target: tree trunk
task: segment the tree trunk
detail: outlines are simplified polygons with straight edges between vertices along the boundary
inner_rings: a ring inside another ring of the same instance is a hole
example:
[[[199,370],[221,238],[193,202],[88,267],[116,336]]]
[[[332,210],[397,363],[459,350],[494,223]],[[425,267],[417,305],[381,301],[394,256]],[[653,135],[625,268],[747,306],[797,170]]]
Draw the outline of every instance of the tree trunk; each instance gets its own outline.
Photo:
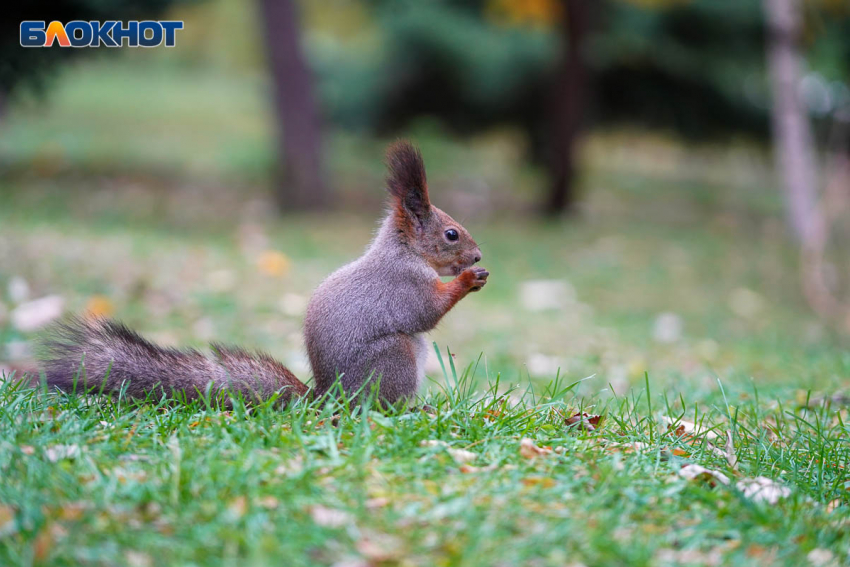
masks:
[[[260,0],[261,10],[264,23],[269,62],[274,85],[274,100],[277,117],[278,146],[282,152],[279,161],[282,170],[276,181],[275,194],[282,211],[325,208],[329,202],[322,164],[321,125],[316,101],[313,92],[312,76],[306,64],[299,42],[298,14],[293,0]]]
[[[812,132],[804,104],[799,94],[802,60],[799,49],[801,21],[800,0],[762,0],[768,26],[768,39],[767,54],[773,94],[772,117],[775,160],[784,191],[788,219],[796,237],[803,244],[823,238],[824,224],[817,206],[818,197],[816,163]]]
[[[542,210],[545,214],[553,216],[574,211],[576,202],[575,187],[575,146],[580,127],[587,88],[587,71],[584,59],[583,48],[589,26],[590,3],[595,0],[565,0],[563,4],[562,41],[563,48],[558,70],[554,79],[550,105],[549,147],[547,151],[546,160],[551,184]]]
[[[1,87],[0,89],[0,128],[4,125],[5,120],[7,111],[8,99],[7,95]]]

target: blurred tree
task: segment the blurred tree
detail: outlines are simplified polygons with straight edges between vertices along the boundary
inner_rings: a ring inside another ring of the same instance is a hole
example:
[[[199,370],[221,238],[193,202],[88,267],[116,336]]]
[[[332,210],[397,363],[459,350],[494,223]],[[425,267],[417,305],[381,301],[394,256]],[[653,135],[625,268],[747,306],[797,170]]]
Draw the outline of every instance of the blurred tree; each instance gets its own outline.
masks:
[[[802,27],[801,2],[797,0],[762,0],[769,28],[767,51],[773,98],[772,113],[774,143],[777,167],[785,193],[786,208],[791,227],[799,240],[805,245],[821,238],[825,227],[817,206],[818,192],[815,155],[813,137],[805,104],[801,98],[802,60],[800,45]]]
[[[323,208],[329,201],[322,166],[321,125],[317,106],[313,91],[313,80],[301,50],[298,15],[292,0],[260,0],[268,49],[268,55],[275,93],[274,100],[278,118],[277,125],[282,171],[278,179],[275,192],[279,205],[285,211]]]
[[[324,42],[318,66],[322,87],[329,113],[334,122],[357,128],[372,128],[389,135],[421,115],[437,118],[452,131],[464,135],[506,124],[517,124],[528,134],[530,157],[548,171],[548,189],[541,198],[541,210],[557,213],[570,208],[575,200],[573,156],[577,133],[583,125],[631,124],[671,130],[694,140],[722,139],[742,133],[768,139],[768,90],[764,85],[764,22],[759,0],[435,0],[423,3],[407,0],[368,0],[379,24],[380,50],[349,49],[349,44]],[[334,84],[346,76],[345,85]]]
[[[589,30],[589,14],[593,0],[565,0],[561,18],[562,50],[554,77],[551,97],[548,110],[549,120],[548,144],[545,150],[545,158],[549,176],[549,189],[543,210],[544,214],[555,215],[573,211],[576,199],[574,194],[575,166],[575,147],[585,104],[587,86],[586,43]]]

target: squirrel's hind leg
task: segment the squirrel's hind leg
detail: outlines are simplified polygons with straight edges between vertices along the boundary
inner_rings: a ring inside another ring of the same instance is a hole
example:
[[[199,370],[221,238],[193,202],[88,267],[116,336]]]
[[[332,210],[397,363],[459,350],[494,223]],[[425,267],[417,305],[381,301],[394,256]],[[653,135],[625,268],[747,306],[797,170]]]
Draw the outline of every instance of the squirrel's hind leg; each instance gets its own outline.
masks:
[[[370,345],[367,357],[369,361],[367,375],[371,373],[373,381],[380,379],[379,396],[382,402],[393,405],[402,400],[411,400],[415,397],[420,381],[420,372],[424,372],[424,361],[427,353],[424,349],[424,341],[421,337],[400,333],[382,337]]]

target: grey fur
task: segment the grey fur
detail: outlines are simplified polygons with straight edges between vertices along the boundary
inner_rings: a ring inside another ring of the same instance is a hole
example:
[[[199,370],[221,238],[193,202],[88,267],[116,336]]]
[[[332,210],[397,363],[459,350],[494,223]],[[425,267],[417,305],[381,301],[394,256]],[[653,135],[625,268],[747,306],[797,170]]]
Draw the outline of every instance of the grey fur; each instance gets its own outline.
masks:
[[[379,397],[390,405],[414,397],[423,378],[428,349],[424,336],[467,292],[480,290],[489,274],[484,268],[471,268],[480,258],[480,250],[466,230],[444,212],[430,204],[421,154],[406,141],[391,145],[388,154],[389,175],[387,187],[394,201],[376,236],[362,257],[331,274],[315,291],[308,306],[305,322],[305,340],[319,396],[328,392],[339,377],[345,393],[350,396],[371,381],[380,380]],[[66,390],[102,390],[113,394],[124,389],[129,396],[140,397],[158,390],[171,394],[181,392],[192,399],[209,387],[214,395],[233,390],[250,400],[265,400],[280,390],[283,403],[306,394],[309,389],[282,365],[266,355],[213,345],[214,359],[193,350],[178,350],[156,346],[117,322],[99,319],[70,319],[55,327],[45,344],[44,368],[48,384]],[[451,282],[443,285],[439,276],[458,276]]]
[[[206,392],[208,385],[213,396],[228,392],[239,393],[249,402],[268,399],[281,390],[281,401],[286,402],[307,393],[308,388],[283,366],[263,353],[252,354],[240,349],[213,345],[214,358],[207,357],[195,350],[163,348],[151,343],[118,322],[101,319],[70,318],[53,327],[43,343],[44,372],[48,384],[66,391],[76,389],[80,392],[101,391],[111,394],[124,390],[129,397],[143,397],[151,392],[163,391],[170,395],[181,392],[190,400]]]
[[[437,291],[440,275],[458,275],[480,260],[480,252],[474,241],[457,222],[429,203],[421,157],[413,147],[403,142],[391,147],[388,158],[390,169],[388,188],[397,202],[384,220],[375,238],[362,257],[334,272],[315,291],[308,305],[305,321],[305,340],[314,376],[317,394],[323,395],[339,377],[345,393],[351,394],[361,388],[368,379],[380,380],[379,397],[390,404],[414,397],[424,377],[424,366],[427,356],[427,343],[423,334],[433,329],[455,302]],[[465,288],[463,294],[480,289],[489,273],[476,267],[477,287]],[[461,233],[456,243],[444,240],[445,228],[453,228]],[[404,193],[405,187],[417,197],[411,201]]]

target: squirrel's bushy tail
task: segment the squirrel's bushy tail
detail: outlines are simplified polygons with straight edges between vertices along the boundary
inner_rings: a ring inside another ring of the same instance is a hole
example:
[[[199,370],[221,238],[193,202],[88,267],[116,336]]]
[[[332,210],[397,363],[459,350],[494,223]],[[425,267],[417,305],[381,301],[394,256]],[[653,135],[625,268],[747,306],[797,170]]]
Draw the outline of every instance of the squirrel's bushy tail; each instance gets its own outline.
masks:
[[[193,349],[177,349],[160,347],[148,341],[119,322],[102,319],[69,318],[53,327],[44,340],[42,358],[47,384],[67,391],[101,391],[115,395],[123,389],[131,397],[144,397],[151,392],[181,393],[191,400],[205,393],[209,385],[214,396],[224,392],[240,393],[249,402],[267,400],[280,390],[283,403],[307,394],[308,388],[280,363],[263,353],[250,353],[243,350],[212,344],[213,357],[208,357]]]

